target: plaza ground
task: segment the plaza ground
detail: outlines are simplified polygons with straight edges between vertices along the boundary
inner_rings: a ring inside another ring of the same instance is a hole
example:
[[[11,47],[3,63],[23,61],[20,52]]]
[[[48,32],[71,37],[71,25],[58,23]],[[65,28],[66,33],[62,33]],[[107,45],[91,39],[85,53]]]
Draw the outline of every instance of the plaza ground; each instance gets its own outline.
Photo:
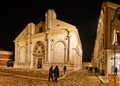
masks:
[[[0,69],[0,86],[110,86],[111,83],[109,82],[103,83],[100,78],[101,77],[102,77],[101,75],[93,73],[88,73],[88,71],[84,69],[75,71],[66,71],[68,72],[64,75],[61,71],[61,74],[59,78],[58,79],[58,83],[50,82],[48,82],[48,71],[42,70],[26,70],[28,69],[24,70],[16,69],[13,70],[12,68],[7,68],[9,69],[2,68],[4,69]]]

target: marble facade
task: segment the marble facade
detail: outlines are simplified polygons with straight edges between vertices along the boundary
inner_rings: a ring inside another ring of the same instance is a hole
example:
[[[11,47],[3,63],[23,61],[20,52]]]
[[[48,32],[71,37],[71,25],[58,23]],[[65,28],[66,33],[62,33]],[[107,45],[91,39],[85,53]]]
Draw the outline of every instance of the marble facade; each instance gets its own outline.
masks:
[[[55,11],[53,9],[49,9],[45,14],[45,22],[41,21],[37,24],[35,25],[33,22],[29,23],[28,24],[20,34],[16,37],[14,41],[15,45],[15,60],[14,67],[19,68],[37,68],[48,69],[51,65],[53,66],[58,65],[61,70],[65,64],[69,70],[72,69],[81,69],[82,67],[82,46],[78,31],[76,27],[75,26],[57,19]]]

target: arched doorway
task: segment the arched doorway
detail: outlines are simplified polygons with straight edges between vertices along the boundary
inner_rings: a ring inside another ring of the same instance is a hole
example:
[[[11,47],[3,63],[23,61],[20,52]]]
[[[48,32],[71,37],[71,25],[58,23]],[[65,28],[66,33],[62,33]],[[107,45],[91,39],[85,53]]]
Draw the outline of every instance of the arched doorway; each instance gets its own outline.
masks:
[[[44,45],[41,41],[37,41],[39,42],[36,42],[33,52],[34,60],[34,64],[35,68],[42,68],[42,65],[43,61],[45,54],[44,56],[45,52],[45,48]]]

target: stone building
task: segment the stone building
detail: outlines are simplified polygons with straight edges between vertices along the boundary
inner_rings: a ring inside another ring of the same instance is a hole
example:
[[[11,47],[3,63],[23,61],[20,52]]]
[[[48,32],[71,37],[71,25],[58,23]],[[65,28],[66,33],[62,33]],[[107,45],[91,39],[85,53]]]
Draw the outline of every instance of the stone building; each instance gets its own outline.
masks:
[[[12,52],[4,50],[0,50],[0,67],[6,67],[7,65],[7,63],[10,59],[11,61],[12,53]]]
[[[99,67],[100,72],[101,72],[105,71],[104,72],[106,75],[114,73],[114,67],[117,67],[118,69],[118,74],[120,70],[120,46],[118,45],[114,45],[113,43],[114,35],[114,31],[117,30],[119,31],[120,29],[120,5],[114,3],[108,2],[103,2],[102,5],[101,9],[98,23],[97,32],[95,43],[94,49],[93,60],[93,66],[97,67],[98,69]]]
[[[81,69],[82,67],[82,46],[78,31],[75,26],[57,19],[56,16],[56,14],[53,9],[49,9],[45,14],[45,21],[41,21],[37,24],[36,25],[33,23],[28,23],[28,24],[20,34],[16,37],[14,41],[15,45],[15,60],[14,67],[23,68],[37,68],[48,69],[51,65],[54,66],[58,65],[60,69],[63,69],[63,66],[66,65],[67,67],[67,69]]]

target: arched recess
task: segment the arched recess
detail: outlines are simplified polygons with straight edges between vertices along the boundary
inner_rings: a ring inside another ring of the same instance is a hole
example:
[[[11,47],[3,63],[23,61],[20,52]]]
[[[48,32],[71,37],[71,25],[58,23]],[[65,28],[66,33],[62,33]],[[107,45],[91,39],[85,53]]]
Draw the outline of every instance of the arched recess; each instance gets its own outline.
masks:
[[[35,45],[33,50],[33,54],[34,58],[33,59],[34,61],[33,62],[35,67],[40,68],[42,68],[42,65],[45,54],[45,48],[44,44],[40,41],[37,41]]]
[[[56,63],[65,63],[66,58],[66,54],[65,43],[63,41],[59,41],[55,43],[53,47],[53,62]]]
[[[26,59],[25,54],[26,56],[25,52],[25,50],[26,52],[25,47],[21,47],[19,51],[20,51],[19,56],[19,63],[25,63],[25,57]]]

